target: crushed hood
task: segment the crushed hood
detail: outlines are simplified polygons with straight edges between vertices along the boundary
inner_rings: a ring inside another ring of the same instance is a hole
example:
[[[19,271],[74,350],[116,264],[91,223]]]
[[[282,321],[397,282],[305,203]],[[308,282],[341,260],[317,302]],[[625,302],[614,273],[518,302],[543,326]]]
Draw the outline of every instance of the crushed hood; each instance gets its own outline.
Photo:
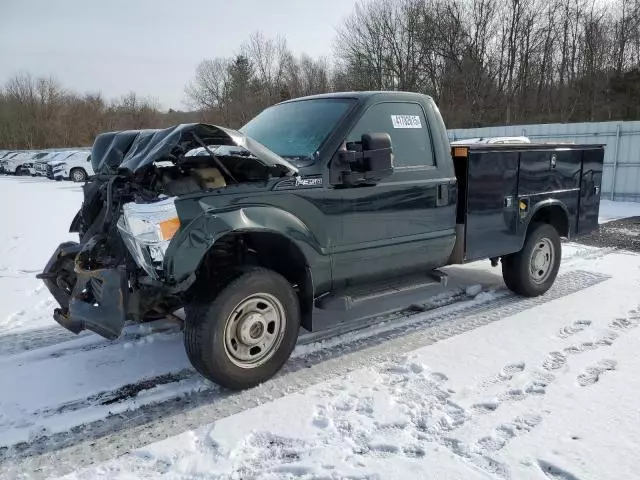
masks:
[[[194,123],[196,124],[184,124],[164,129],[131,130],[105,133],[97,136],[92,148],[91,161],[95,172],[103,174],[113,174],[122,169],[135,173],[140,171],[156,162],[175,159],[202,145],[195,140],[194,133],[208,147],[223,145],[240,147],[248,151],[267,166],[279,166],[292,174],[297,173],[296,167],[258,142],[235,130],[212,125]]]

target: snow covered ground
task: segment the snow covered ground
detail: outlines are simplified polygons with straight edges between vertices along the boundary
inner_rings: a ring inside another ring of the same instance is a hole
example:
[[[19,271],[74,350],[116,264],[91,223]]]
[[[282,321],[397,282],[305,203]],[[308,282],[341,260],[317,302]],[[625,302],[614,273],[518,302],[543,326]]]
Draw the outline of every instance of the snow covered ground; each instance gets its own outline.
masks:
[[[640,436],[640,259],[636,253],[566,243],[560,278],[553,289],[541,299],[518,299],[500,287],[499,273],[484,262],[450,269],[451,276],[470,279],[465,299],[426,312],[396,318],[371,329],[330,340],[298,346],[291,361],[277,378],[255,389],[238,393],[225,392],[195,375],[184,355],[180,333],[170,324],[160,323],[128,329],[122,339],[109,343],[90,333],[76,337],[57,327],[51,318],[52,300],[35,277],[59,242],[73,237],[66,230],[81,201],[80,186],[43,180],[0,177],[0,199],[4,208],[0,246],[0,478],[45,478],[90,479],[173,478],[454,479],[537,479],[541,480],[640,479],[637,467]],[[640,204],[624,205],[603,201],[601,223],[640,213]]]

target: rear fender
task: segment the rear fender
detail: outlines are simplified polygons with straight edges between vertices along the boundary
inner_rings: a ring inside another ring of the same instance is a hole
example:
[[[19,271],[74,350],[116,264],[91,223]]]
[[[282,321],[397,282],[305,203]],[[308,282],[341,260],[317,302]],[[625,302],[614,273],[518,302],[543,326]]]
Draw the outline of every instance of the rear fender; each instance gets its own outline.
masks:
[[[546,209],[555,208],[559,207],[562,211],[564,215],[563,221],[566,222],[567,228],[570,236],[570,227],[569,223],[570,215],[568,210],[565,204],[559,200],[555,199],[547,199],[541,201],[530,207],[530,212],[526,217],[523,223],[523,235],[521,235],[521,240],[520,249],[522,249],[526,240],[526,236],[533,220],[541,214]],[[554,227],[559,228],[552,223],[551,223]]]

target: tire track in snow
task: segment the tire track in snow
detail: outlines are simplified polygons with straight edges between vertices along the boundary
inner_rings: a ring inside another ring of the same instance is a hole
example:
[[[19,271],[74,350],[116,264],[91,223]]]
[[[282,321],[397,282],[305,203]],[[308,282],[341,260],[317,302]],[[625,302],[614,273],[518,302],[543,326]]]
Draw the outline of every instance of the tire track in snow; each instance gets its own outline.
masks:
[[[0,357],[8,356],[72,341],[85,337],[96,337],[96,344],[105,344],[104,340],[90,332],[82,332],[77,335],[69,332],[52,321],[51,327],[6,334],[0,337]],[[601,258],[615,252],[616,248],[599,248],[585,247],[576,243],[569,243],[578,250],[572,254],[564,256],[562,264],[563,270],[579,261]],[[146,325],[151,325],[157,322],[152,322],[148,324],[127,326],[125,332]],[[44,284],[40,284],[35,291],[44,290]],[[29,270],[30,274],[40,272],[40,270]],[[53,296],[48,299],[53,303]],[[23,311],[22,316],[28,312]],[[9,315],[14,315],[21,311],[15,313]]]
[[[290,360],[276,377],[262,385],[242,392],[230,392],[214,387],[179,399],[146,405],[133,411],[126,411],[100,421],[76,426],[70,431],[43,437],[29,443],[0,450],[0,461],[9,479],[27,471],[31,478],[41,478],[55,474],[63,474],[94,462],[99,462],[141,446],[217,420],[326,380],[340,376],[351,370],[386,362],[395,352],[412,350],[496,321],[579,291],[604,281],[610,277],[601,274],[583,271],[572,271],[561,275],[552,289],[542,297],[524,299],[510,295],[462,311],[448,308],[427,313],[416,313],[397,320],[386,330],[373,329],[306,346],[303,354]],[[501,471],[501,467],[490,459],[482,458],[477,461],[488,471]]]
[[[61,356],[94,349],[107,348],[116,346],[124,341],[134,340],[157,333],[164,333],[172,331],[178,331],[175,322],[160,320],[143,324],[132,324],[126,326],[122,335],[117,341],[111,342],[89,331],[84,331],[77,335],[56,324],[50,327],[22,332],[6,334],[0,337],[0,361],[19,355],[23,358],[41,358],[48,356],[55,358]],[[34,355],[29,357],[29,353]]]

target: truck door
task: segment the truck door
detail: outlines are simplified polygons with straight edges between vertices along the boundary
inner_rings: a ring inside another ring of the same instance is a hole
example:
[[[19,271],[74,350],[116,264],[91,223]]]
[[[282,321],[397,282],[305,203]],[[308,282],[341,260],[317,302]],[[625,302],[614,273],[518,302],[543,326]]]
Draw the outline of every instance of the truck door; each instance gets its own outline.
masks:
[[[455,240],[455,180],[451,158],[443,159],[441,165],[436,161],[429,124],[423,107],[416,102],[379,102],[368,108],[346,138],[346,142],[359,142],[363,133],[387,132],[391,137],[394,160],[394,174],[375,185],[341,189],[344,201],[343,236],[334,251],[334,280],[358,283],[371,279],[390,276],[393,272],[425,271],[445,264]]]

